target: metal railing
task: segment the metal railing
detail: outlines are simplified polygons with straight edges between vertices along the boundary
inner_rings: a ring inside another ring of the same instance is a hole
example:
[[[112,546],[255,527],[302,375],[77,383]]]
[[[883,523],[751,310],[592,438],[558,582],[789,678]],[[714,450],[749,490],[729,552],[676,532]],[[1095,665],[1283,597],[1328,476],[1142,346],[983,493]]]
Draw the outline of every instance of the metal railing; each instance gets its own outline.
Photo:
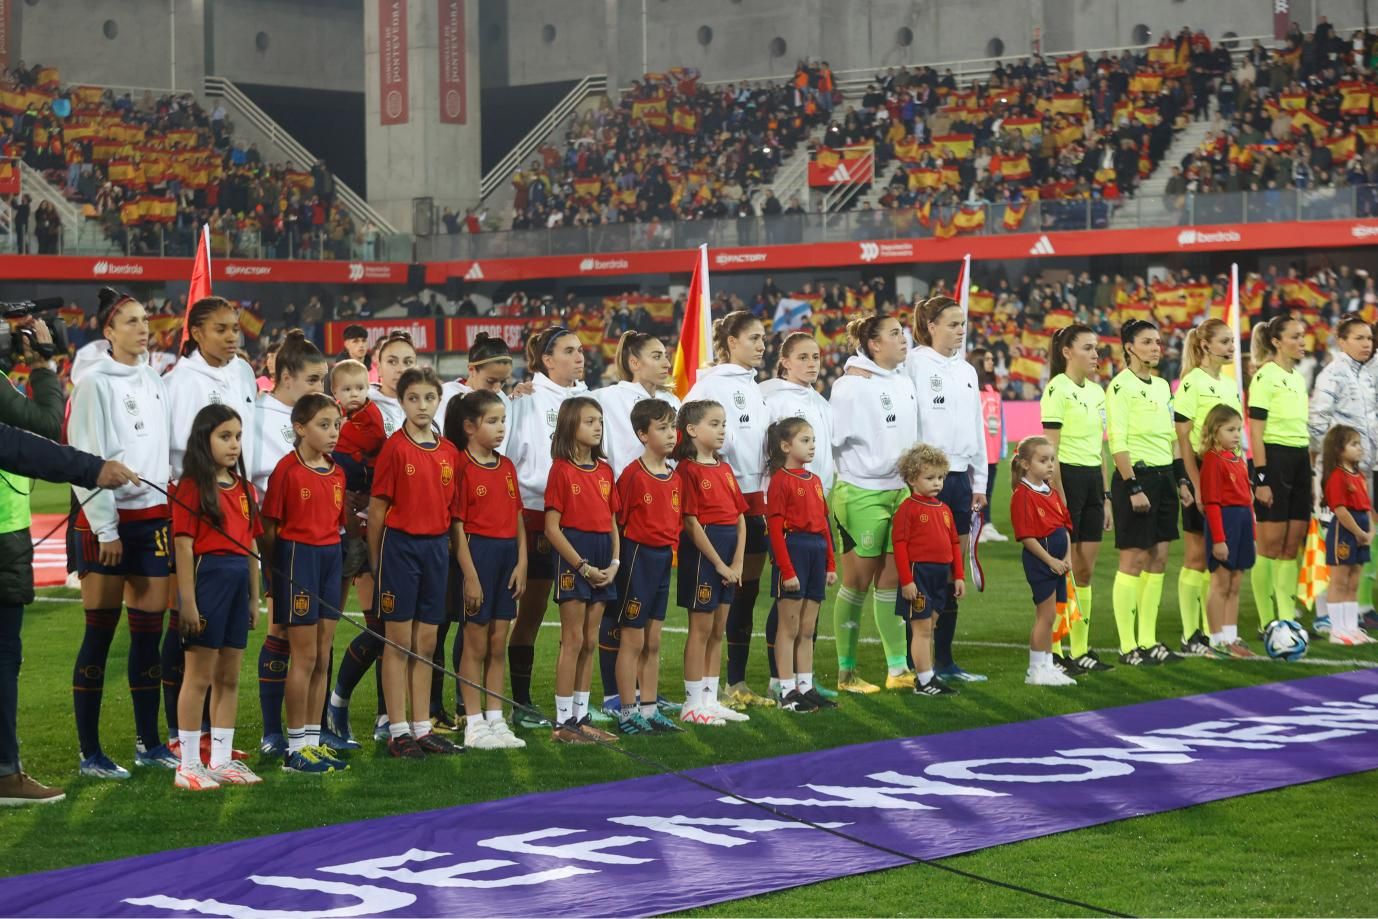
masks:
[[[246,229],[213,236],[212,253],[214,257],[262,260],[339,260],[411,262],[413,238],[398,234],[346,238],[336,241],[320,234],[284,234],[267,242],[256,229]],[[83,220],[72,230],[64,227],[57,241],[57,254],[69,255],[144,257],[193,257],[197,236],[197,229],[160,225],[137,226],[107,225],[95,220]],[[30,251],[37,251],[32,227],[29,232]]]
[[[591,74],[579,81],[495,166],[482,176],[480,184],[480,200],[486,199],[505,184],[512,174],[579,106],[589,95],[607,92],[607,74]]]
[[[63,227],[70,232],[79,226],[82,220],[80,210],[46,179],[42,172],[30,166],[22,160],[15,160],[19,164],[21,179],[21,193],[29,195],[36,209],[38,203],[45,201],[51,203],[58,212]]]
[[[319,160],[246,95],[231,81],[222,77],[207,75],[204,81],[204,92],[209,97],[224,99],[289,157],[303,168],[309,168]],[[356,221],[371,221],[384,234],[397,234],[397,229],[344,182],[335,176],[336,195]]]

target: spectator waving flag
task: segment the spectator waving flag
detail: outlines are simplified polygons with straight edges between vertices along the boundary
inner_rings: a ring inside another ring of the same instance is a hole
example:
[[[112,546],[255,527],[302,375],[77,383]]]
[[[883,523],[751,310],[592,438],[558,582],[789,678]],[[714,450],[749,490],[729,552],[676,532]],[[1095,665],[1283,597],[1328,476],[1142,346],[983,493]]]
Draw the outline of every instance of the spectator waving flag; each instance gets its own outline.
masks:
[[[779,301],[772,322],[772,332],[779,333],[789,332],[799,328],[809,321],[812,311],[812,305],[807,301],[782,297]]]
[[[696,381],[698,370],[710,365],[712,360],[712,327],[707,245],[700,246],[685,306],[682,328],[675,354],[673,368],[674,388],[677,395],[683,400]]]
[[[189,316],[191,307],[200,300],[212,295],[210,249],[210,233],[208,224],[203,224],[200,240],[197,249],[187,299],[187,315]],[[184,344],[189,333],[189,325],[184,317],[181,342]]]

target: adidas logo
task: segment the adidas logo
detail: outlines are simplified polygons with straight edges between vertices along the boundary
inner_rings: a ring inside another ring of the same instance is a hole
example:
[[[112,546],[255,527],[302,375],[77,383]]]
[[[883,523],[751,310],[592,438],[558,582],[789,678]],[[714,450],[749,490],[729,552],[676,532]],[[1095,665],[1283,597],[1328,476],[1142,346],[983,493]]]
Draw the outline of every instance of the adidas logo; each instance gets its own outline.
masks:
[[[850,173],[844,163],[839,163],[829,177],[829,182],[837,184],[846,183],[852,181]]]
[[[1050,255],[1055,254],[1055,249],[1048,235],[1042,234],[1029,252],[1032,255]]]
[[[862,242],[860,245],[860,259],[864,262],[870,262],[879,257],[880,249],[879,245],[873,242]]]
[[[476,262],[467,270],[463,279],[471,281],[484,279],[484,274],[478,262]]]

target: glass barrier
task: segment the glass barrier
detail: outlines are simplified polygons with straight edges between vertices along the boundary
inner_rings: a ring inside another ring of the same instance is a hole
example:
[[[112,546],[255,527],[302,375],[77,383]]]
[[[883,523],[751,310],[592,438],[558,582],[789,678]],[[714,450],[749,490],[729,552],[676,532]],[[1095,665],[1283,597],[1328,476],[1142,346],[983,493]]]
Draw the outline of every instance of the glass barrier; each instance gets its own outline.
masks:
[[[401,234],[379,235],[367,238],[347,238],[336,240],[317,234],[284,234],[275,240],[265,241],[256,228],[212,236],[212,258],[260,260],[318,260],[411,262],[413,258],[413,237]],[[63,226],[53,244],[41,245],[31,229],[27,239],[27,254],[146,257],[193,257],[199,234],[199,229],[149,224],[129,226],[82,220],[73,233]]]

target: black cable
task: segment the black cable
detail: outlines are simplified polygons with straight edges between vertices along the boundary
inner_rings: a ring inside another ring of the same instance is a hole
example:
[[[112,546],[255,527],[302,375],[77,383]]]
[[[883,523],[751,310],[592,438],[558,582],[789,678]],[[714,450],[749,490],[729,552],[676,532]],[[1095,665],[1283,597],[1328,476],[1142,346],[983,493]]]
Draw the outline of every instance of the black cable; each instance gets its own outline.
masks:
[[[56,525],[43,536],[31,545],[36,549],[74,519],[79,510],[99,494],[102,489],[96,489],[84,500],[79,503],[76,508],[72,508],[58,521]]]
[[[615,751],[660,774],[675,777],[720,796],[726,796],[775,816],[912,863],[937,869],[960,877],[1060,904],[1119,919],[1133,919],[1130,914],[977,874],[858,837],[781,810],[775,806],[751,799],[688,774],[651,757],[628,749],[617,743],[593,736],[588,739],[605,749]],[[363,632],[371,634],[398,650],[448,677],[523,711],[545,717],[536,706],[519,703],[457,674],[431,659],[423,657],[347,616],[340,610],[327,603],[317,595],[318,604],[331,610]],[[214,524],[209,524],[219,533],[264,565],[260,555]],[[152,482],[146,483],[185,509],[198,512]],[[288,575],[284,575],[287,584],[294,587],[298,584]],[[283,573],[272,568],[275,577]]]

